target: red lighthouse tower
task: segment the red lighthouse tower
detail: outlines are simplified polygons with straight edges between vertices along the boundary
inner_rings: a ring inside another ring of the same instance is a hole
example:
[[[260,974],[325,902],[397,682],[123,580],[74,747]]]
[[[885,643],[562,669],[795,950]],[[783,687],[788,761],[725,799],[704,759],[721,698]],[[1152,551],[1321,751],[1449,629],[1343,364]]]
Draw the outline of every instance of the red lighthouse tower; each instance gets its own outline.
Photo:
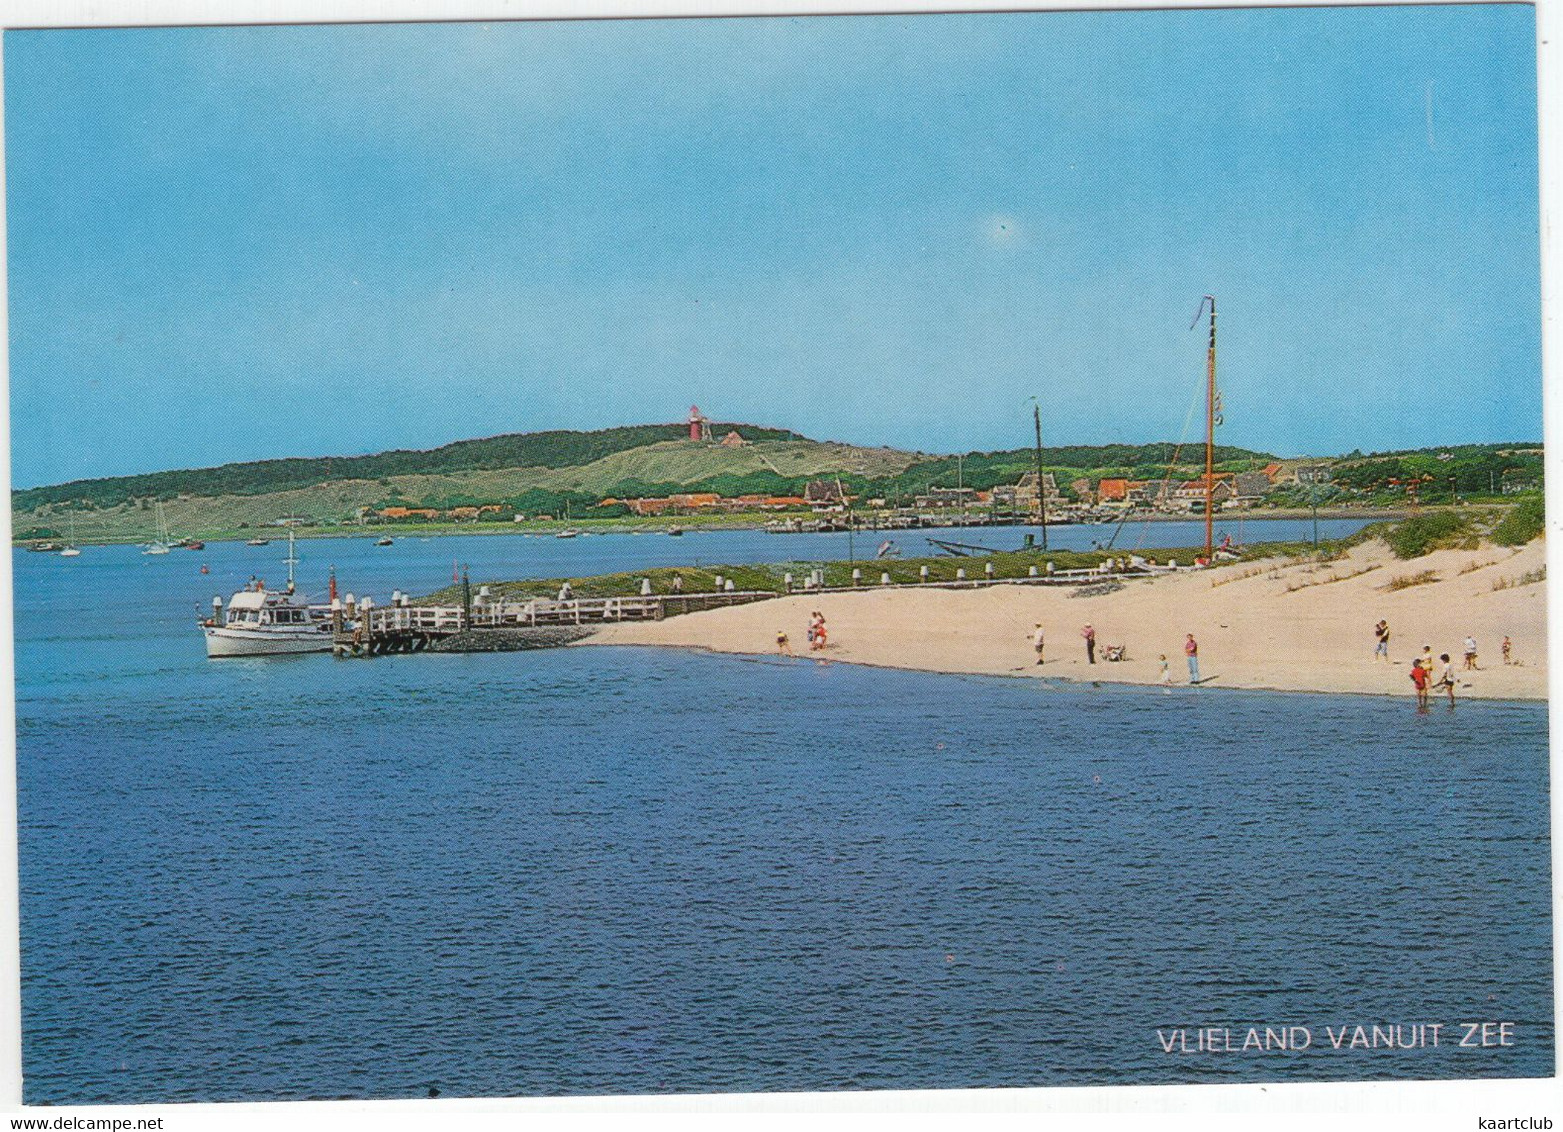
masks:
[[[692,405],[688,419],[689,431],[689,439],[693,441],[708,441],[712,438],[709,419],[702,414],[697,406]]]

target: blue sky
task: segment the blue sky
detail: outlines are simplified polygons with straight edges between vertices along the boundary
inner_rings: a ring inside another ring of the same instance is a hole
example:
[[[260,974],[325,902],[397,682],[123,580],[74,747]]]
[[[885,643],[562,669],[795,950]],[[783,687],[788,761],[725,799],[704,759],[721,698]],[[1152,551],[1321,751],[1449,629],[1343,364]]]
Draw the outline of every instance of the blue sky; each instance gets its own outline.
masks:
[[[1041,398],[1048,444],[1178,439],[1202,379],[1204,337],[1188,325],[1203,292],[1219,298],[1226,441],[1293,455],[1541,436],[1534,22],[1528,6],[1501,6],[12,32],[4,37],[13,481],[17,486],[244,459],[420,447],[491,433],[677,420],[694,401],[712,416],[794,428],[811,436],[932,451],[1013,448],[1030,441],[1029,396]]]

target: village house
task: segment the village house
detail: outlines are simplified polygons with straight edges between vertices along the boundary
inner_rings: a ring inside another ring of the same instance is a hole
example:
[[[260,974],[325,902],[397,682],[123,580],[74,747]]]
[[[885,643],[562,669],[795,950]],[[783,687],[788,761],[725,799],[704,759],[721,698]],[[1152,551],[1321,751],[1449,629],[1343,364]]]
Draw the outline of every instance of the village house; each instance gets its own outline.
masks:
[[[1127,503],[1130,480],[1123,478],[1103,478],[1097,486],[1096,499],[1097,503],[1102,504],[1114,503],[1118,504]]]
[[[1237,473],[1234,482],[1236,500],[1243,502],[1255,502],[1267,495],[1273,487],[1272,479],[1262,471]]]
[[[1203,510],[1207,499],[1206,477],[1202,475],[1197,479],[1179,483],[1170,493],[1170,503],[1173,508],[1189,510]],[[1213,509],[1237,497],[1230,473],[1212,473],[1210,477],[1211,482],[1208,497]]]
[[[731,448],[743,447],[751,443],[745,439],[735,430],[731,430],[719,441],[719,446]]]
[[[1037,482],[1037,473],[1029,472],[1022,475],[1014,486],[1014,507],[1029,510],[1036,508],[1038,503]],[[1042,479],[1046,505],[1050,507],[1062,507],[1064,500],[1056,484],[1054,473],[1044,471]]]
[[[1166,503],[1169,491],[1169,486],[1166,480],[1148,480],[1144,481],[1125,481],[1125,501],[1132,505],[1151,507],[1156,507]]]
[[[430,508],[412,508],[400,505],[383,508],[377,514],[381,519],[402,520],[414,518],[433,520],[439,517],[438,510]]]
[[[815,512],[838,511],[844,510],[848,498],[838,481],[814,480],[805,485],[804,500]]]
[[[477,506],[461,506],[450,509],[448,513],[449,517],[459,520],[476,520],[486,513],[503,511],[503,507],[498,504],[486,504]]]
[[[931,484],[926,494],[915,497],[915,505],[920,508],[943,508],[969,506],[977,502],[977,493],[974,488],[958,487],[943,487]]]
[[[675,507],[690,510],[697,510],[717,507],[721,501],[721,496],[715,493],[675,493],[669,497],[670,503]]]

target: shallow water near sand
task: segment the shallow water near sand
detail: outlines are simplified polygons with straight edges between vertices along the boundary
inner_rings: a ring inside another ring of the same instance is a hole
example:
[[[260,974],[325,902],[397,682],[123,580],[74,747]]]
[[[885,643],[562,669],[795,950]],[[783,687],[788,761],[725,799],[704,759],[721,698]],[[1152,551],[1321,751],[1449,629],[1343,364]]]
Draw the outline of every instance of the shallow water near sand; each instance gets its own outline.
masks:
[[[207,663],[191,623],[193,608],[275,546],[223,552],[221,580],[120,547],[65,560],[17,554],[18,766],[24,1075],[28,1102],[455,1096],[1549,1075],[1554,1065],[1545,705],[1476,701],[1418,716],[1407,699],[1076,686],[624,647],[337,662],[327,656]],[[1438,1047],[1333,1049],[1326,1027],[1440,1024]],[[1308,1027],[1308,1050],[1240,1051],[1247,1025]],[[1510,1045],[1460,1046],[1464,1022],[1512,1022]],[[1195,1052],[1194,1026],[1232,1029],[1233,1052]],[[1189,1053],[1165,1051],[1174,1028],[1186,1028]]]

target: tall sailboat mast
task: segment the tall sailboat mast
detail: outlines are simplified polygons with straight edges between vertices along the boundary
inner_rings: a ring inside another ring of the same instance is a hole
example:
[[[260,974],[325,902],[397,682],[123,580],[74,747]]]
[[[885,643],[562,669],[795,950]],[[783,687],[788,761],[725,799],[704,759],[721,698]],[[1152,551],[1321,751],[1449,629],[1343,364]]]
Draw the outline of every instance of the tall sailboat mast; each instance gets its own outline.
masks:
[[[1205,558],[1208,563],[1213,558],[1213,546],[1214,430],[1218,421],[1220,402],[1216,384],[1216,302],[1213,295],[1205,295],[1195,316],[1195,326],[1207,303],[1209,307],[1209,342],[1207,354],[1207,400],[1204,485],[1205,489]]]
[[[289,539],[288,548],[288,556],[285,561],[288,567],[287,590],[291,594],[295,587],[294,568],[298,561],[295,554],[295,536],[293,527],[289,525],[288,534]]]
[[[1034,407],[1035,447],[1035,458],[1039,507],[1039,515],[1043,550],[1048,549],[1047,534],[1047,523],[1042,465],[1042,455],[1039,402],[1033,397]]]

